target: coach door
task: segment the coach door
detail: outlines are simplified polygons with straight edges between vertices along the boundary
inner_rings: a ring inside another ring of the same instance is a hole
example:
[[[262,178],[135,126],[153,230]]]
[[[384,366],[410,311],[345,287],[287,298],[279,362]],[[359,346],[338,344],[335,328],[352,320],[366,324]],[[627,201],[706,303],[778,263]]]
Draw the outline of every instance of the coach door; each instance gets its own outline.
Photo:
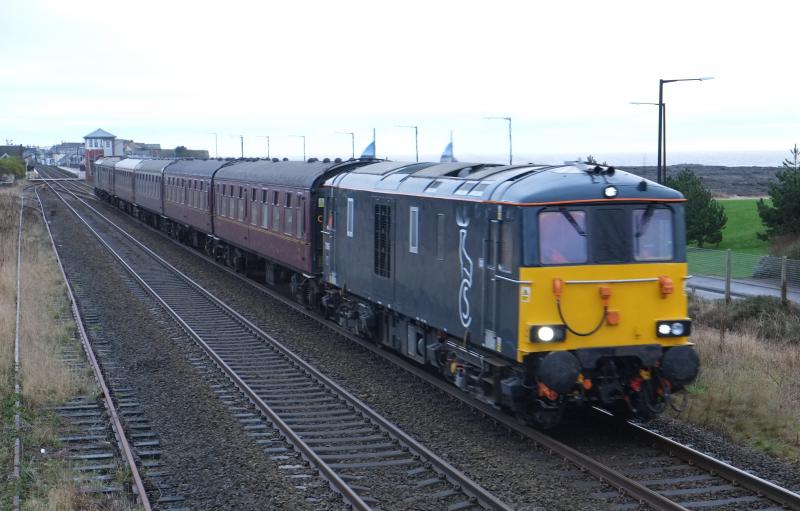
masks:
[[[395,205],[392,199],[377,197],[373,201],[373,283],[372,288],[375,293],[375,300],[385,305],[394,303],[394,288],[396,231]]]

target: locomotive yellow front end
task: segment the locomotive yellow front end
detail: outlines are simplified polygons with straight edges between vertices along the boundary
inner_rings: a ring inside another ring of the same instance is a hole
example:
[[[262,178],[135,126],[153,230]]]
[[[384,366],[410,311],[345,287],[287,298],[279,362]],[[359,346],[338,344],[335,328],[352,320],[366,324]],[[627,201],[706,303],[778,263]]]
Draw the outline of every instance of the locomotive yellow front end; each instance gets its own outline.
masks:
[[[648,418],[662,412],[673,394],[695,379],[699,368],[699,360],[688,338],[692,324],[687,315],[687,298],[684,289],[687,273],[682,197],[662,193],[653,199],[616,197],[617,188],[605,185],[608,196],[592,200],[542,204],[525,208],[524,219],[525,252],[519,272],[519,297],[517,361],[525,366],[528,379],[525,385],[533,395],[528,407],[532,420],[543,425],[558,418],[565,405],[577,403],[595,403],[642,418]]]

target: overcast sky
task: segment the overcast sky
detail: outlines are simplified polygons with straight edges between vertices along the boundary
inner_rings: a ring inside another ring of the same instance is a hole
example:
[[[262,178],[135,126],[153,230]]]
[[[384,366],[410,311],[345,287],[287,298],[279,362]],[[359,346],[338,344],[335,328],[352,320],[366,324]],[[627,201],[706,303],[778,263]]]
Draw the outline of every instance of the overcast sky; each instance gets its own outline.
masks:
[[[135,1],[3,0],[0,18],[0,142],[48,145],[61,141],[77,141],[98,127],[125,139],[213,150],[217,131],[220,155],[239,156],[239,135],[244,135],[246,156],[265,156],[268,134],[273,156],[301,157],[302,141],[289,135],[306,135],[308,156],[350,156],[350,137],[336,131],[354,132],[359,154],[377,129],[378,155],[398,159],[414,158],[414,131],[396,125],[418,125],[421,159],[438,158],[453,129],[457,157],[465,154],[497,158],[507,153],[507,124],[484,116],[512,116],[515,153],[530,158],[548,154],[601,155],[622,152],[654,154],[656,145],[657,107],[629,105],[630,101],[657,101],[659,78],[716,77],[708,82],[673,83],[665,86],[669,151],[786,150],[800,140],[800,15],[800,2],[598,1],[535,2],[531,1],[275,1],[259,2]]]

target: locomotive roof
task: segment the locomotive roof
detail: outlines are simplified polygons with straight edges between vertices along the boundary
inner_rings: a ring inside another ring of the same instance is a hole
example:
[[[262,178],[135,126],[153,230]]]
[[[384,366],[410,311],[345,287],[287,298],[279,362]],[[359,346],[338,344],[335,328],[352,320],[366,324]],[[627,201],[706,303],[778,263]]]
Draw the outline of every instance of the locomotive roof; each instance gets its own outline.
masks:
[[[177,160],[172,164],[165,168],[165,174],[170,175],[199,176],[211,178],[215,172],[221,167],[229,163],[230,160],[218,159],[187,159],[185,160]]]
[[[311,188],[315,182],[329,170],[340,163],[316,161],[312,162],[290,161],[284,161],[274,162],[270,160],[238,160],[221,169],[216,175],[216,179],[222,179],[261,184],[276,184],[299,188]]]
[[[614,200],[656,200],[679,201],[684,197],[677,191],[627,172],[603,166],[590,165],[578,162],[561,165],[549,165],[529,164],[508,166],[478,163],[412,164],[396,164],[391,170],[387,161],[377,164],[364,166],[354,171],[341,174],[327,181],[325,185],[347,189],[383,191],[390,194],[413,195],[485,202],[495,202],[517,204],[543,204],[580,201],[605,201],[604,189],[612,184],[618,192]]]

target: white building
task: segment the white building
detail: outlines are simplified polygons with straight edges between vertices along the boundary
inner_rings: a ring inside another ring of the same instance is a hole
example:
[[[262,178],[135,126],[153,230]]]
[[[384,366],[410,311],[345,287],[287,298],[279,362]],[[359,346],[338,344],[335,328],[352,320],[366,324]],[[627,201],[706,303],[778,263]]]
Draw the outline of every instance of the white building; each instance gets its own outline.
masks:
[[[83,137],[85,141],[85,149],[88,151],[92,151],[103,150],[103,156],[121,156],[123,153],[123,141],[117,141],[116,136],[101,129],[98,129],[93,132]]]

